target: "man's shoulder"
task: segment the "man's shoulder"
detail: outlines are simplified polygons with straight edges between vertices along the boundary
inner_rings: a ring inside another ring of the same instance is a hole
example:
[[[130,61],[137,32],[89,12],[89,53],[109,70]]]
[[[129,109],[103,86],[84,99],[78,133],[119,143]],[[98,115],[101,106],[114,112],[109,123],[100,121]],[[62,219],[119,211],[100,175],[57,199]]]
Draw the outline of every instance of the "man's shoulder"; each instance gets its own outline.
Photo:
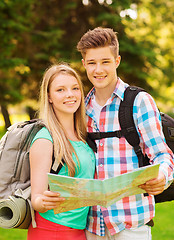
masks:
[[[144,104],[144,105],[148,106],[149,105],[156,105],[156,103],[154,99],[149,93],[145,91],[140,91],[142,92],[139,92],[135,98],[134,105],[140,106]]]
[[[123,101],[124,95],[124,93],[126,89],[129,85],[123,81],[118,77],[118,80],[115,88],[113,92],[113,96],[114,95],[120,98],[121,100],[122,101]]]

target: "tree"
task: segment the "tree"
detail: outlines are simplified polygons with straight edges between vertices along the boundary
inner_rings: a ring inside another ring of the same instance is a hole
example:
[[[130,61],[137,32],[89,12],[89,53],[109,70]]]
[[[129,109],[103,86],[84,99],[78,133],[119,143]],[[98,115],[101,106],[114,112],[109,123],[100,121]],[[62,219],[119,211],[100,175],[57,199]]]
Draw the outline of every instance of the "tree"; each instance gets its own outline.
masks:
[[[10,121],[8,112],[7,108],[10,103],[14,104],[15,103],[21,101],[22,97],[20,92],[21,88],[21,68],[25,68],[24,64],[26,62],[24,58],[18,56],[16,49],[21,36],[21,33],[28,30],[27,22],[29,10],[30,2],[32,1],[28,0],[22,2],[18,0],[2,0],[0,3],[0,23],[1,27],[0,34],[1,41],[0,42],[0,47],[1,51],[0,58],[0,85],[1,93],[0,100],[1,110],[5,120],[6,128],[11,124]]]
[[[173,60],[171,53],[173,33],[172,29],[173,25],[169,20],[173,20],[173,4],[172,0],[168,0],[164,6],[164,0],[151,1],[141,0],[75,0],[69,0],[65,1],[59,0],[42,1],[30,0],[21,1],[19,0],[2,0],[0,4],[0,22],[2,26],[0,33],[1,39],[0,45],[2,52],[0,59],[0,86],[3,91],[0,101],[1,106],[3,102],[7,107],[9,103],[15,103],[23,99],[21,98],[38,100],[38,90],[40,87],[40,82],[44,71],[51,63],[63,61],[69,62],[80,74],[83,80],[86,94],[91,87],[81,63],[81,56],[76,49],[76,45],[82,35],[88,30],[99,26],[110,27],[117,31],[120,44],[120,52],[122,59],[121,63],[118,69],[119,76],[126,82],[143,87],[152,93],[157,98],[158,94],[157,91],[158,86],[169,89],[173,87],[170,75],[173,75]],[[137,14],[137,18],[131,17],[130,10]],[[168,32],[166,37],[161,33],[166,31],[166,28]],[[164,7],[169,4],[170,10]],[[27,108],[31,110],[30,104]],[[158,100],[161,101],[160,95]],[[155,83],[158,83],[157,88]],[[162,91],[161,97],[164,91]]]
[[[29,36],[25,37],[27,40],[28,47],[25,51],[23,47],[27,45],[22,43],[20,52],[23,53],[26,51],[26,58],[28,55],[28,61],[30,64],[31,73],[27,80],[30,91],[26,94],[32,98],[38,95],[38,89],[43,71],[50,63],[57,61],[66,61],[71,62],[74,67],[78,70],[83,78],[85,86],[85,92],[88,92],[90,86],[85,73],[82,69],[80,61],[81,57],[76,49],[76,45],[81,36],[88,30],[97,27],[97,26],[110,27],[119,32],[120,49],[123,61],[119,69],[119,75],[129,83],[132,83],[136,84],[140,82],[142,87],[147,86],[146,80],[147,72],[142,70],[145,68],[145,62],[147,58],[154,57],[153,54],[143,54],[149,52],[149,49],[144,49],[141,44],[139,44],[133,36],[127,36],[124,23],[120,15],[120,12],[131,5],[132,1],[128,0],[124,1],[115,1],[111,4],[104,3],[100,5],[98,0],[89,1],[88,5],[83,4],[82,0],[69,0],[65,1],[57,0],[48,1],[44,0],[42,2],[36,1],[35,2],[32,9],[34,21],[32,31]],[[137,3],[140,1],[136,0],[133,3]]]
[[[173,41],[174,37],[173,25],[174,19],[174,2],[171,0],[164,1],[164,0],[149,1],[143,0],[139,5],[133,6],[137,12],[137,18],[133,22],[128,21],[125,17],[124,22],[126,29],[126,34],[129,36],[134,36],[135,40],[140,44],[151,50],[148,54],[153,54],[155,58],[147,58],[145,62],[146,69],[148,69],[148,74],[146,80],[150,87],[152,95],[154,96],[160,109],[163,111],[168,112],[172,115],[172,111],[174,104],[174,97],[173,93],[174,85],[173,79],[174,73],[174,61],[173,63],[174,55]],[[152,61],[148,60],[152,59]]]

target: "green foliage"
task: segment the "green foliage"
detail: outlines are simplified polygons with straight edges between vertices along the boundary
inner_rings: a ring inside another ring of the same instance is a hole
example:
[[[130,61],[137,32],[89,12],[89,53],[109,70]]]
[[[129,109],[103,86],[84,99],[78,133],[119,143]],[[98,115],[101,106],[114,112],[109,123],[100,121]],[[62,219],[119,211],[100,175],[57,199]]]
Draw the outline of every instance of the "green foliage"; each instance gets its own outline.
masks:
[[[0,32],[0,52],[1,50],[0,59],[0,86],[1,92],[0,103],[4,105],[8,105],[10,103],[14,103],[18,102],[22,100],[21,88],[22,80],[19,74],[15,67],[25,63],[26,59],[18,55],[18,46],[22,36],[24,32],[28,31],[28,19],[30,10],[29,5],[29,0],[25,1],[13,0],[2,0],[0,6],[0,23],[1,27]]]
[[[145,58],[144,66],[143,70],[146,74],[146,81],[148,88],[146,87],[147,90],[151,92],[158,104],[159,108],[163,111],[168,112],[172,111],[174,104],[174,98],[173,91],[174,85],[173,80],[174,72],[173,63],[174,53],[173,44],[174,34],[173,30],[174,14],[174,2],[171,0],[163,1],[165,0],[161,0],[151,1],[143,0],[134,7],[137,12],[137,18],[133,21],[128,21],[125,17],[124,21],[126,33],[129,36],[133,36],[136,41],[143,49],[143,51],[139,51],[140,56]]]
[[[173,22],[174,18],[173,12],[174,4],[172,0],[158,0],[154,1],[140,0],[112,0],[112,4],[103,3],[99,4],[98,0],[89,0],[89,5],[84,5],[81,0],[69,0],[65,1],[59,0],[41,0],[43,1],[29,0],[22,1],[18,0],[2,0],[0,3],[0,22],[1,26],[0,33],[0,47],[1,51],[0,60],[0,87],[2,91],[0,102],[5,104],[14,103],[27,99],[37,99],[41,79],[44,71],[51,63],[63,61],[71,63],[80,73],[83,79],[86,93],[91,87],[80,62],[81,56],[76,49],[76,45],[82,35],[88,30],[100,26],[113,28],[118,34],[120,45],[120,53],[122,60],[118,70],[119,76],[125,81],[145,88],[150,91],[158,102],[162,111],[167,100],[168,107],[167,111],[171,111],[174,104],[173,94],[171,94],[173,87],[173,81],[172,76],[174,75],[173,60],[174,53],[173,46]],[[121,17],[120,13],[128,9],[137,13],[137,18],[133,19],[128,13]]]
[[[5,133],[5,129],[4,126],[0,126],[0,140],[1,138]]]

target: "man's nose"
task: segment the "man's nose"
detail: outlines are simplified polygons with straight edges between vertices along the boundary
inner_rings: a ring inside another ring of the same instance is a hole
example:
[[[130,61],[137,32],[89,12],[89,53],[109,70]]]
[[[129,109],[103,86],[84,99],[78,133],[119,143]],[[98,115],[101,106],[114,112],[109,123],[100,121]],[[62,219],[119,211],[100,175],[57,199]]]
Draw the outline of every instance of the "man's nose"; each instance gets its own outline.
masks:
[[[95,69],[96,73],[98,73],[102,72],[102,67],[100,63],[98,63],[97,65],[96,63],[96,68]]]

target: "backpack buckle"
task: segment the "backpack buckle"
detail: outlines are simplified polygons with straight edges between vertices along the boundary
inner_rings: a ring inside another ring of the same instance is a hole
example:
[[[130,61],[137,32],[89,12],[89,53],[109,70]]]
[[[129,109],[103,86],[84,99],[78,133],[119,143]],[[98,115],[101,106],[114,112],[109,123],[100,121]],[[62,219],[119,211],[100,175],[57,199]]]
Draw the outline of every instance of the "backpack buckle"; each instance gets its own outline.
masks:
[[[168,127],[168,131],[169,135],[170,138],[174,139],[174,128],[170,127]]]
[[[142,151],[139,145],[134,147],[134,152],[135,150],[136,155],[138,155],[142,154]]]
[[[126,129],[128,133],[136,131],[135,130],[135,128],[133,127],[128,127],[130,128],[126,128]]]
[[[115,131],[115,135],[117,138],[121,138],[124,134],[123,135],[122,130],[117,130],[119,131]]]

